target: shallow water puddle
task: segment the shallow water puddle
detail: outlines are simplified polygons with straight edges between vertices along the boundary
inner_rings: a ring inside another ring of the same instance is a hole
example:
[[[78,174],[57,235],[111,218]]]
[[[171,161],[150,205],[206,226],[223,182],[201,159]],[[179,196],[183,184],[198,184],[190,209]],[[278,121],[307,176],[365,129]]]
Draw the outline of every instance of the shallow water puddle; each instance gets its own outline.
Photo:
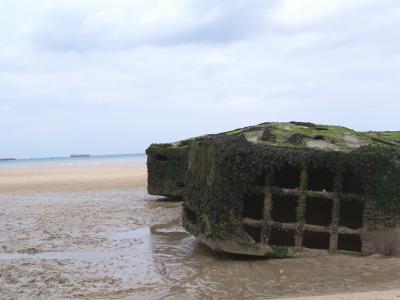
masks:
[[[0,260],[33,259],[41,259],[64,260],[64,259],[90,261],[109,259],[110,257],[121,256],[140,256],[142,259],[149,256],[153,250],[153,240],[158,235],[166,236],[175,239],[181,239],[189,236],[189,234],[182,229],[184,228],[174,227],[170,228],[168,223],[156,226],[139,228],[132,230],[114,233],[110,238],[111,240],[116,241],[133,240],[133,246],[129,248],[104,250],[93,250],[87,251],[83,250],[71,251],[51,251],[35,253],[0,253]]]

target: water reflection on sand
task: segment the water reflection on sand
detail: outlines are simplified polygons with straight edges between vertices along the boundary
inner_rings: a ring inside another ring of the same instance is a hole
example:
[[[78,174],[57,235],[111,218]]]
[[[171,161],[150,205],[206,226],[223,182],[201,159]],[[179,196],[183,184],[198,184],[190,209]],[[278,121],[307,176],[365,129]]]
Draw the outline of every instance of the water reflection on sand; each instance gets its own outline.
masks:
[[[38,251],[23,251],[26,247],[16,251],[11,250],[0,252],[0,288],[7,292],[26,296],[55,295],[66,297],[101,298],[108,297],[133,299],[148,298],[192,299],[225,297],[234,298],[268,298],[369,290],[400,287],[400,260],[396,258],[336,256],[328,256],[313,258],[279,259],[260,259],[234,256],[212,252],[183,230],[180,224],[180,204],[175,202],[158,201],[148,195],[142,190],[131,190],[127,191],[103,191],[95,195],[86,193],[76,194],[73,203],[61,203],[46,212],[58,217],[58,222],[64,222],[71,232],[79,227],[80,236],[88,236],[86,240],[72,239],[76,245],[66,239],[73,237],[71,233],[60,238],[60,247],[53,250],[42,246],[48,238],[40,235],[30,241],[30,247]],[[85,219],[83,215],[79,224],[66,224],[71,221],[68,210],[62,210],[63,205],[81,205],[83,202],[88,208],[87,214],[102,212],[98,219]],[[44,221],[43,211],[39,209],[29,215],[33,229],[38,220]],[[66,197],[58,192],[37,197],[38,205],[47,197]],[[108,210],[112,209],[111,197],[116,205],[124,207],[108,215]],[[16,197],[14,208],[8,207],[11,213],[23,199]],[[31,282],[34,276],[42,278],[40,283]],[[102,235],[100,240],[94,239],[91,245],[91,236]],[[51,284],[40,294],[40,287],[44,285]],[[18,224],[8,228],[18,232]],[[21,236],[20,244],[29,243]],[[6,280],[7,276],[15,278],[15,282]],[[101,209],[101,205],[106,205],[108,209]],[[98,199],[92,203],[90,199]]]

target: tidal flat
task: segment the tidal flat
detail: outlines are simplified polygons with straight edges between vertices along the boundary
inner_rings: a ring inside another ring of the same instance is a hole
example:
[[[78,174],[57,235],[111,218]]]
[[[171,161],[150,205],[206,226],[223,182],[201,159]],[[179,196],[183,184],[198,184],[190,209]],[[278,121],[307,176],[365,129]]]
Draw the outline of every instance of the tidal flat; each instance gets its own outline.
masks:
[[[109,166],[38,168],[0,171],[0,299],[30,298],[128,299],[267,299],[329,295],[358,292],[371,292],[358,295],[359,299],[398,299],[400,283],[400,258],[373,256],[363,257],[340,255],[311,258],[261,259],[215,253],[184,231],[181,225],[181,203],[148,195],[146,191],[146,171],[144,163],[120,166]],[[340,299],[356,299],[356,294],[336,296]]]

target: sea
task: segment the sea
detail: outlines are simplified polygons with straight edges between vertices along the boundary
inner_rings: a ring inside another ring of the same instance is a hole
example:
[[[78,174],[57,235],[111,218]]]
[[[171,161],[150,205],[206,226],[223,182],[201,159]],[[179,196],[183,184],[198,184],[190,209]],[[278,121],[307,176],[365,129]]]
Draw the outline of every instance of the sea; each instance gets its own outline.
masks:
[[[42,167],[55,166],[68,166],[91,165],[111,164],[115,164],[122,163],[120,164],[131,163],[141,163],[146,162],[146,154],[142,153],[136,154],[124,154],[102,155],[85,156],[77,157],[61,157],[39,158],[20,159],[12,160],[0,160],[0,168],[14,168],[37,167],[44,166]]]

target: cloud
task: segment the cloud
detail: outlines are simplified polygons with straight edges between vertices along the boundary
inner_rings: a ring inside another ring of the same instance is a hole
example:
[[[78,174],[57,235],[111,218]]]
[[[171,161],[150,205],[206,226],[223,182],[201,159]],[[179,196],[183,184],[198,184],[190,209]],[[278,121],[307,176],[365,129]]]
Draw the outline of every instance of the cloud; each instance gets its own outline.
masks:
[[[253,35],[260,30],[264,15],[258,11],[265,8],[257,1],[237,1],[233,3],[209,1],[158,0],[154,1],[136,1],[117,0],[113,1],[87,1],[85,6],[81,8],[81,2],[72,1],[67,4],[52,7],[44,13],[42,19],[36,24],[37,30],[33,36],[32,44],[42,50],[65,51],[84,51],[108,49],[118,50],[150,45],[165,46],[193,43],[227,43],[242,39]]]
[[[306,25],[318,21],[322,19],[330,16],[338,12],[346,7],[347,5],[353,1],[339,0],[328,0],[324,1],[316,0],[283,0],[277,7],[275,11],[271,13],[271,16],[274,21],[290,26],[297,26]]]
[[[147,0],[30,1],[4,1],[0,2],[0,113],[0,133],[2,137],[0,156],[29,156],[60,155],[72,152],[96,153],[141,152],[151,142],[172,141],[206,133],[218,132],[261,122],[300,120],[344,125],[362,130],[375,129],[399,129],[396,114],[399,110],[400,50],[399,34],[400,4],[392,0],[342,0],[315,1],[309,0],[275,1]]]

